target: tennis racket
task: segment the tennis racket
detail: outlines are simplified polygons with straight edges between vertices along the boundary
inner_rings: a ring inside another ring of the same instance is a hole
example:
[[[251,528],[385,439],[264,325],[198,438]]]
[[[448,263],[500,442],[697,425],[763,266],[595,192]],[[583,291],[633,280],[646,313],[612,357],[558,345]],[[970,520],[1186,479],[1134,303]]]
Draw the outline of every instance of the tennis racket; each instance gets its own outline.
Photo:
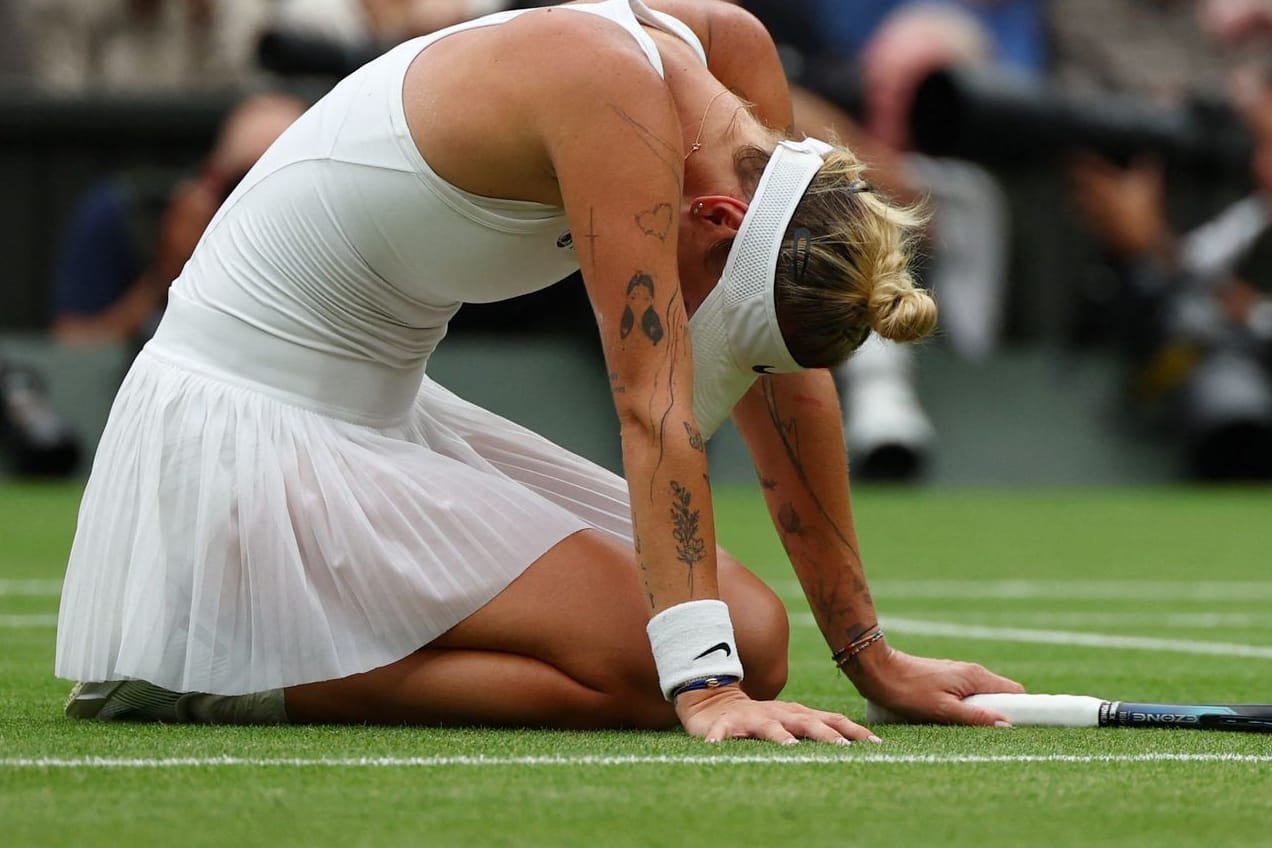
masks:
[[[964,702],[1000,713],[1016,726],[1055,727],[1142,727],[1272,733],[1272,704],[1252,705],[1222,705],[1140,703],[1106,700],[1089,696],[1036,694],[982,694],[968,697]],[[906,719],[872,703],[867,703],[866,720],[868,724],[908,723]]]
[[[1272,705],[1194,705],[1114,702],[1104,701],[1099,708],[1098,727],[1154,727],[1272,733]]]

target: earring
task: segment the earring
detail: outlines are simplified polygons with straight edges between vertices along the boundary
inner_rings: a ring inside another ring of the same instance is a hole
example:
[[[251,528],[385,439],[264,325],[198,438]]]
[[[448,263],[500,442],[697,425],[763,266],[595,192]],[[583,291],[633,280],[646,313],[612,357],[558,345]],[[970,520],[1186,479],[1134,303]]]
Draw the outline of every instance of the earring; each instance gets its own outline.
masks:
[[[692,207],[691,212],[694,217],[697,217],[701,215],[704,209],[704,205],[701,201]]]

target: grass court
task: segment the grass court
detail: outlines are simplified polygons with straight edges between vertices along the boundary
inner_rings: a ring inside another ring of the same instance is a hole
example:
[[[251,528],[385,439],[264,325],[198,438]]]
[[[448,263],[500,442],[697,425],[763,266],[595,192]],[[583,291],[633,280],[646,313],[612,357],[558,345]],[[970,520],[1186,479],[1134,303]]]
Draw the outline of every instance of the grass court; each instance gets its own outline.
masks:
[[[807,743],[787,748],[749,741],[708,746],[676,732],[603,734],[342,727],[245,728],[121,725],[70,721],[60,711],[69,684],[51,677],[58,593],[79,497],[79,486],[2,483],[0,495],[0,842],[5,845],[342,846],[915,846],[1272,846],[1272,735],[1162,730],[878,728],[886,743],[841,749]],[[1088,694],[1125,701],[1272,703],[1272,488],[1006,491],[859,487],[854,506],[874,595],[892,644],[910,652],[978,660],[1040,692]],[[755,490],[731,489],[716,494],[721,540],[787,599],[792,623],[791,678],[785,696],[863,720],[863,702],[832,666]]]

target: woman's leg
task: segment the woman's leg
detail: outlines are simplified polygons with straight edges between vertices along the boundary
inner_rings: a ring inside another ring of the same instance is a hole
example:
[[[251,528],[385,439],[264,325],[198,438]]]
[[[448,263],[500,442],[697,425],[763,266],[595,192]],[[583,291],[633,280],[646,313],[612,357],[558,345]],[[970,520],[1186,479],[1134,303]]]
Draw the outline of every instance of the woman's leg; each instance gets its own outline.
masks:
[[[528,726],[578,729],[671,727],[677,723],[674,711],[661,695],[645,630],[648,614],[632,551],[617,541],[596,531],[581,531],[555,545],[486,606],[419,651],[391,665],[352,677],[288,688],[285,693],[288,718],[295,722],[363,722],[400,724]],[[782,603],[762,581],[722,551],[719,560],[719,583],[723,599],[729,604],[746,676],[742,687],[755,698],[772,699],[786,683],[788,624]]]

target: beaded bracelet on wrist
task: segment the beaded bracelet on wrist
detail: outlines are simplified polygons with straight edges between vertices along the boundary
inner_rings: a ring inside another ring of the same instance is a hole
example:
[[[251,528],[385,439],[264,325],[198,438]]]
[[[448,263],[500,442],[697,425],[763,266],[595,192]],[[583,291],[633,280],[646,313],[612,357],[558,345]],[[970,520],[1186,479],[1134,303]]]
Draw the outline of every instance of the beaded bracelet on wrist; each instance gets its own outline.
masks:
[[[862,636],[851,642],[847,646],[832,653],[832,658],[838,668],[843,670],[847,662],[877,642],[884,638],[884,630],[876,625]]]
[[[671,701],[681,694],[692,691],[717,688],[738,683],[740,678],[730,675],[714,675],[689,681],[679,686],[671,692]]]

